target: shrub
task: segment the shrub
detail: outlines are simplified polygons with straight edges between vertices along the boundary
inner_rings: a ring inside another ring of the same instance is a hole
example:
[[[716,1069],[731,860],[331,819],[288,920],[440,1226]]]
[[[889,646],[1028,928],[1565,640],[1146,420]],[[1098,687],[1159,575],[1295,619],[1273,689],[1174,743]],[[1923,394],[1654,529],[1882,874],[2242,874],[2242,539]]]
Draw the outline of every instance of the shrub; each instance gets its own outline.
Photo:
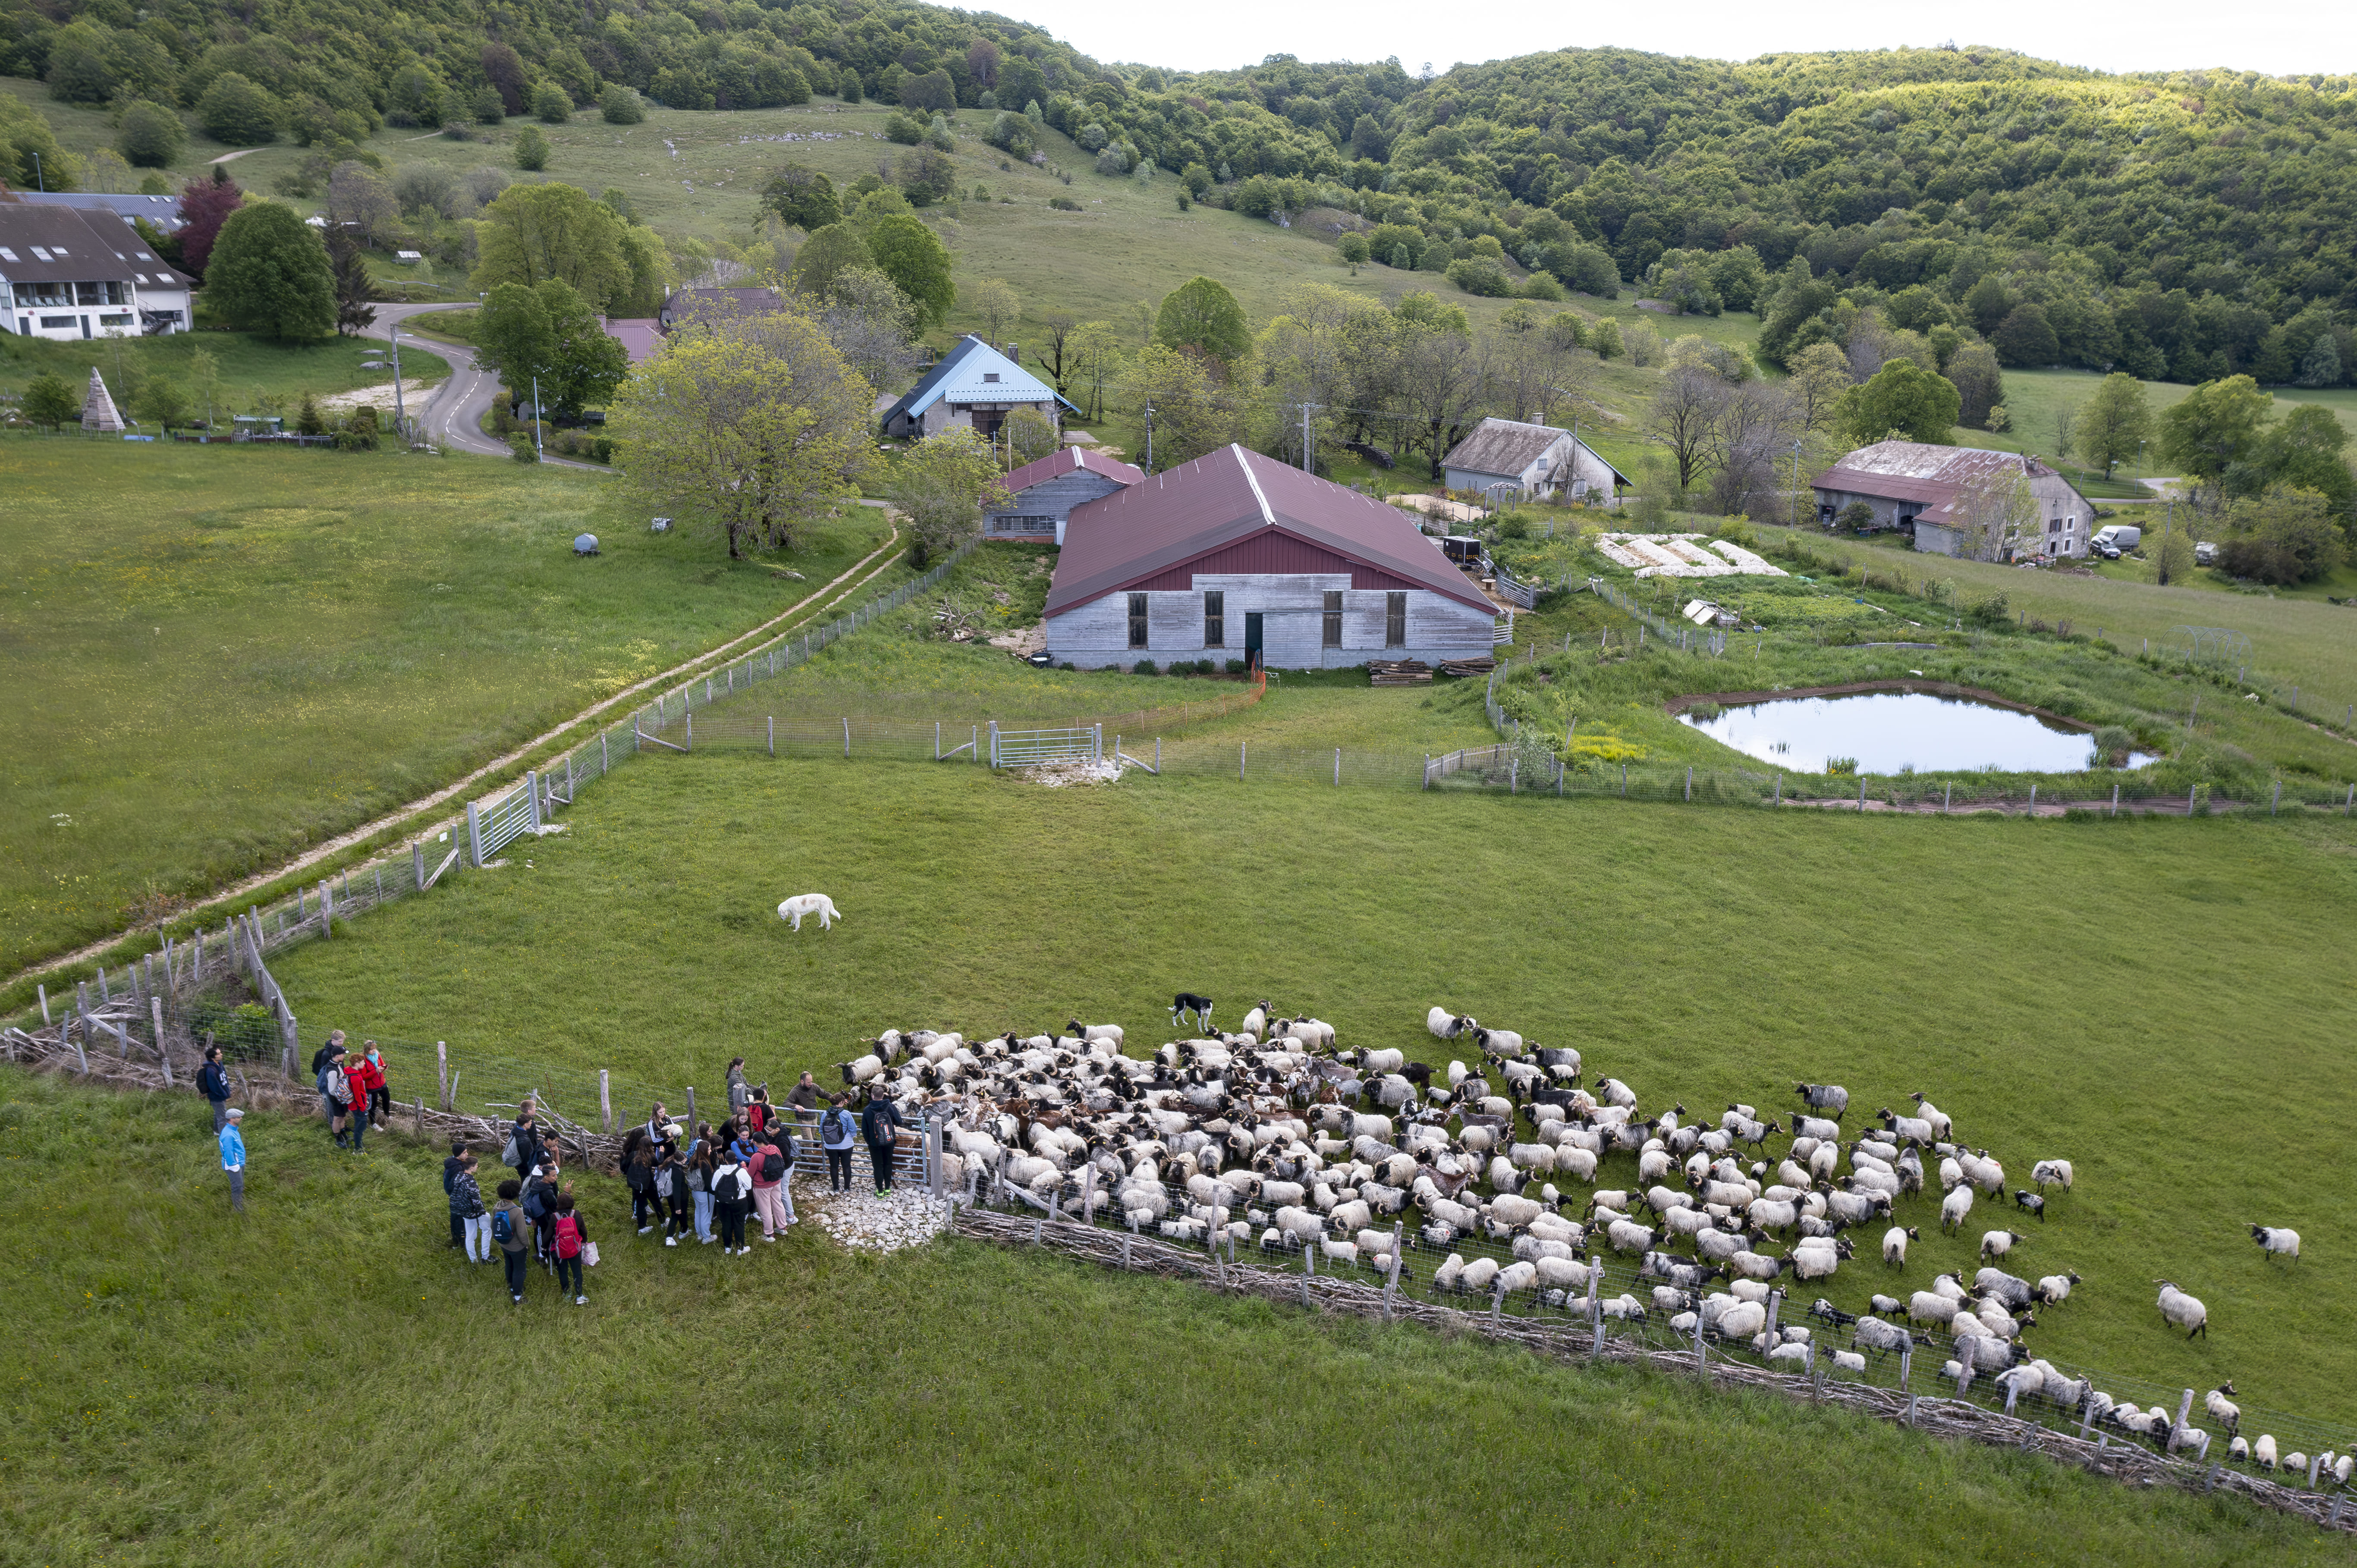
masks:
[[[199,100],[197,108],[199,122],[212,139],[232,145],[262,145],[274,140],[277,133],[277,106],[267,91],[237,72],[230,71],[217,77]]]
[[[1226,660],[1225,668],[1228,673],[1234,674],[1243,674],[1247,672],[1249,667],[1246,660],[1240,658],[1232,658]]]
[[[2008,597],[2005,593],[1998,592],[1975,600],[1966,611],[1967,618],[1984,626],[2003,626],[2011,619]]]
[[[1529,536],[1529,523],[1520,513],[1508,513],[1501,518],[1497,526],[1498,536],[1502,540],[1523,540]]]
[[[1082,211],[1082,205],[1079,201],[1060,196],[1049,198],[1049,204],[1052,209],[1070,211]]]
[[[1835,521],[1839,525],[1859,532],[1869,527],[1874,520],[1872,510],[1867,503],[1861,500],[1851,502],[1837,513]]]
[[[1855,777],[1859,769],[1857,760],[1853,757],[1834,757],[1827,759],[1825,771],[1828,776],[1842,777]]]
[[[547,124],[563,124],[569,122],[575,106],[564,89],[552,82],[544,82],[536,90],[532,102],[532,111],[539,120]]]
[[[517,167],[527,172],[538,172],[545,169],[551,151],[550,145],[536,125],[527,124],[515,142],[514,153]]]
[[[496,87],[487,84],[475,91],[470,100],[470,109],[477,123],[485,125],[496,125],[501,124],[505,116],[504,102]]]
[[[897,144],[914,146],[925,139],[925,125],[906,113],[896,113],[888,118],[885,130],[888,139]]]
[[[533,464],[540,460],[530,434],[521,432],[510,437],[509,444],[513,460],[522,464]]]
[[[1135,661],[1132,672],[1140,675],[1153,675],[1158,673],[1157,668],[1153,659],[1142,658]]]
[[[1534,274],[1514,290],[1517,297],[1561,303],[1566,296],[1565,290],[1555,279],[1544,274]]]
[[[600,93],[598,103],[603,120],[608,124],[627,125],[642,123],[644,116],[643,104],[638,93],[625,83],[608,83]]]
[[[167,107],[144,100],[131,103],[124,111],[116,145],[127,162],[135,166],[156,168],[166,167],[179,156],[185,143],[185,130],[178,114]]]

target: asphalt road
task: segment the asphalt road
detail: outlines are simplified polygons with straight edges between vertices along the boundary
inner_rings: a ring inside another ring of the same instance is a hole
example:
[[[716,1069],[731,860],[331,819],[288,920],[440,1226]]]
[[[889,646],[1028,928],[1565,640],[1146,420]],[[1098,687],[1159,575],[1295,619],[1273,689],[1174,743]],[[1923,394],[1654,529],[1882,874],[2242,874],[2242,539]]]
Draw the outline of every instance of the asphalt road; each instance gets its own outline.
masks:
[[[501,390],[498,378],[477,368],[470,349],[456,342],[422,341],[419,346],[448,360],[452,372],[448,380],[430,396],[424,410],[405,411],[419,421],[426,439],[443,449],[506,459],[513,456],[504,442],[482,434],[482,420]],[[363,336],[389,341],[394,325],[412,325],[414,318],[441,311],[468,307],[457,305],[379,304],[374,322],[363,330]],[[549,456],[545,462],[602,473],[608,470]]]

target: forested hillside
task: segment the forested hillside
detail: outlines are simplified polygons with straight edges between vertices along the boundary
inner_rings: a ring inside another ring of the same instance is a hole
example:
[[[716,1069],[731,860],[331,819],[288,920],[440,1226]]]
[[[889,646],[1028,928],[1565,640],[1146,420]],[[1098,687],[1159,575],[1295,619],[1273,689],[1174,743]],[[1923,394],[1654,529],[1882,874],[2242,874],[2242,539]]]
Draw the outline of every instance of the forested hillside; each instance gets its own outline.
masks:
[[[1419,80],[1397,63],[1313,65],[1282,55],[1237,71],[1189,74],[1097,62],[1018,21],[894,1],[821,5],[499,4],[171,0],[137,11],[125,0],[9,0],[0,15],[0,70],[39,79],[68,102],[170,104],[226,140],[356,141],[377,125],[528,113],[553,88],[581,107],[618,82],[676,109],[762,107],[829,92],[933,110],[1001,110],[992,139],[1021,156],[1039,122],[1068,134],[1113,174],[1149,163],[1180,177],[1195,198],[1259,216],[1365,230],[1373,263],[1434,271],[1493,252],[1509,266],[1482,292],[1502,292],[1526,268],[1587,294],[1633,286],[1692,310],[1757,309],[1769,317],[1761,356],[1775,362],[1813,340],[1846,338],[1847,314],[1875,304],[1900,328],[1971,329],[2008,365],[2076,364],[2193,383],[2237,372],[2278,384],[2356,382],[2357,91],[2348,77],[2282,80],[2214,70],[2115,78],[1983,48],[1768,57],[1740,65],[1604,49],[1543,53]],[[28,181],[33,172],[0,124],[0,177]]]

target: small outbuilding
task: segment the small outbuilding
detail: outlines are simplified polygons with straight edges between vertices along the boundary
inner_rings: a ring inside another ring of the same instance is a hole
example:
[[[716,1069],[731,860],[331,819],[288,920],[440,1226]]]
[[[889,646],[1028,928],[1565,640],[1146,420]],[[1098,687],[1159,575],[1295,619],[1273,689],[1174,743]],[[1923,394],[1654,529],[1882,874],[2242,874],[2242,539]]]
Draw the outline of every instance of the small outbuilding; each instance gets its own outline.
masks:
[[[1050,659],[1085,668],[1129,667],[1140,660],[1237,659],[1277,668],[1348,668],[1377,660],[1415,660],[1433,664],[1490,656],[1498,609],[1405,513],[1367,496],[1233,445],[1071,508],[1046,607],[1045,638]]]
[[[1489,417],[1453,447],[1442,461],[1446,483],[1450,490],[1497,494],[1502,487],[1510,487],[1513,499],[1541,499],[1552,496],[1610,499],[1626,478],[1568,431],[1554,426]]]
[[[994,436],[1008,414],[1018,408],[1031,408],[1060,426],[1063,411],[1078,412],[1077,406],[979,338],[969,335],[950,349],[910,390],[884,411],[881,421],[884,436],[896,439],[920,439],[955,424],[965,424],[985,437]]]
[[[1063,543],[1066,522],[1073,508],[1145,481],[1143,470],[1090,449],[1069,446],[1011,471],[1000,481],[1010,496],[1006,503],[985,518],[984,537]]]

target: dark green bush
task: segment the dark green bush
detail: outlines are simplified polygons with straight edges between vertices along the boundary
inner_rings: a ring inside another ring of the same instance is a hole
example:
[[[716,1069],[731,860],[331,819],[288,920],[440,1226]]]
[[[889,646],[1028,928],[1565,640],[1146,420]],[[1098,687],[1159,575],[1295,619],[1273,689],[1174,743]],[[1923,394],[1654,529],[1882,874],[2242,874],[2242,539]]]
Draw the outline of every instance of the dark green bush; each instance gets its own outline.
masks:
[[[1142,658],[1135,661],[1132,672],[1140,675],[1151,675],[1158,673],[1157,667],[1153,659]]]

